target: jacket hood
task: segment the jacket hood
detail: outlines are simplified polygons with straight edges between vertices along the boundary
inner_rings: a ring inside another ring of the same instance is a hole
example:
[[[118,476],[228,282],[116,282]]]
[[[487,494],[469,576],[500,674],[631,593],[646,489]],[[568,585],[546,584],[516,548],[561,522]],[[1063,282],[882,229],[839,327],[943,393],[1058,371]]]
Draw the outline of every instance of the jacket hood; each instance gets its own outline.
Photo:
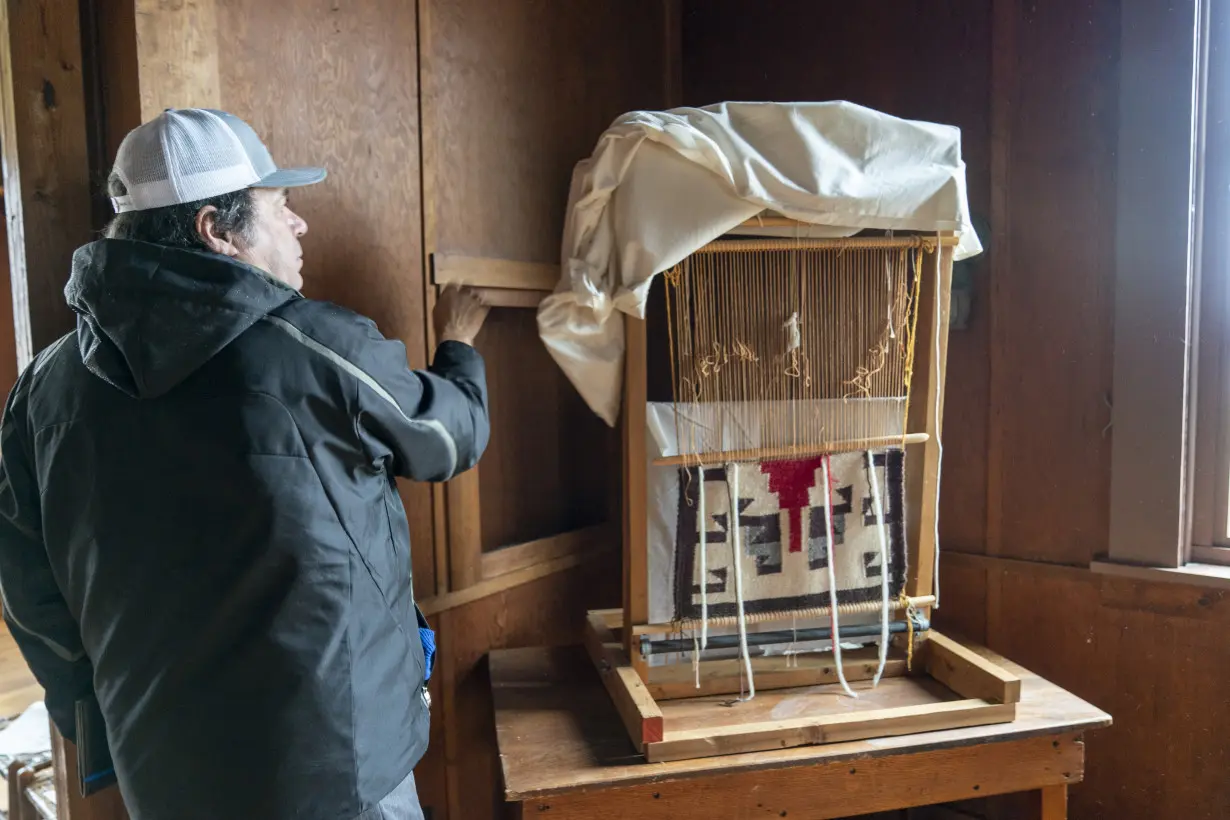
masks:
[[[72,273],[64,294],[78,318],[78,340],[83,361],[91,372],[128,394],[140,398],[155,398],[173,389],[264,316],[292,299],[300,298],[299,293],[256,268],[221,255],[127,240],[105,239],[81,247],[74,253]]]

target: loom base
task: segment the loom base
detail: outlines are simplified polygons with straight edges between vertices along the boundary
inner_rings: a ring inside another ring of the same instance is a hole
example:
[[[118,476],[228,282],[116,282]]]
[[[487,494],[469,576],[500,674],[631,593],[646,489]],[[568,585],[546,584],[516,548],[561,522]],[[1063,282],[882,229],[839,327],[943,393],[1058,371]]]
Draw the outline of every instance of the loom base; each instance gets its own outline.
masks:
[[[1020,699],[1020,678],[934,630],[916,644],[912,673],[907,673],[905,657],[891,657],[883,679],[874,690],[869,682],[877,667],[874,650],[844,653],[844,672],[860,698],[852,699],[842,693],[831,656],[799,656],[798,667],[784,668],[785,658],[762,658],[783,668],[756,670],[757,698],[737,704],[729,693],[731,679],[738,693],[736,661],[712,661],[702,664],[702,689],[697,691],[690,663],[650,669],[634,664],[619,636],[623,621],[622,610],[599,610],[588,613],[584,642],[635,746],[650,763],[805,746],[1012,722]],[[648,686],[637,667],[651,673]]]

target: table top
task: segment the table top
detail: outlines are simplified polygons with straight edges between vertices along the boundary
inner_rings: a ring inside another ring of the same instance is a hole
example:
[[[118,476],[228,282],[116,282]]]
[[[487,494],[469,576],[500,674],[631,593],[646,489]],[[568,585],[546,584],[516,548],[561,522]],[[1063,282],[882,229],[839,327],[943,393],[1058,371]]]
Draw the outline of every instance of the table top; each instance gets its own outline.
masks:
[[[507,801],[520,801],[569,792],[766,769],[806,765],[1011,741],[1109,726],[1111,716],[1074,695],[986,649],[966,644],[973,650],[1022,677],[1022,693],[1015,722],[841,743],[650,764],[636,751],[594,666],[581,646],[500,650],[489,655],[498,745]]]

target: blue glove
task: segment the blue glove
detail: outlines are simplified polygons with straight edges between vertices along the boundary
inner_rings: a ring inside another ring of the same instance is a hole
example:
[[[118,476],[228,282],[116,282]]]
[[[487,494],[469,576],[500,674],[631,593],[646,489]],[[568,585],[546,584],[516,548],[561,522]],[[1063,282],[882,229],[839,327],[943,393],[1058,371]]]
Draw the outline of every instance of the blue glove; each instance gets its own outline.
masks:
[[[429,680],[433,669],[436,646],[434,631],[429,628],[420,626],[418,630],[424,653],[424,681]]]

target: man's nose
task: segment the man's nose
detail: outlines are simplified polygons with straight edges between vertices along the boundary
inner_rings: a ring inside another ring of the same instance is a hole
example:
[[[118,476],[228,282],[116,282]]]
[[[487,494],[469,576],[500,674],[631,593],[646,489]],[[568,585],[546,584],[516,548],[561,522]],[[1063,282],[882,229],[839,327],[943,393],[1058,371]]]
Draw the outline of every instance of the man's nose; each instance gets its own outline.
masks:
[[[291,227],[297,237],[301,237],[307,233],[308,227],[307,222],[295,213],[291,211]]]

